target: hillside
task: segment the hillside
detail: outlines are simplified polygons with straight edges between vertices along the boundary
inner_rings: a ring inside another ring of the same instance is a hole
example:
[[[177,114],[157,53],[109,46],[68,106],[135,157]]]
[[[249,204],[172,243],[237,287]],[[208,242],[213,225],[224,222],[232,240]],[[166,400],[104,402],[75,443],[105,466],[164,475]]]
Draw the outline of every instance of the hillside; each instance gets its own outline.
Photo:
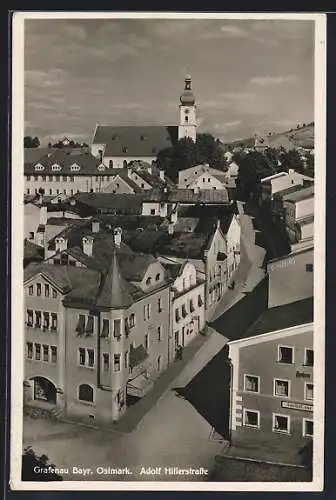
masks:
[[[283,132],[275,133],[270,136],[266,136],[265,139],[267,139],[271,148],[273,141],[276,145],[281,144],[283,139],[286,143],[289,139],[293,143],[293,147],[314,148],[314,122],[309,124],[296,129],[291,129]],[[254,136],[248,138],[242,139],[230,142],[224,145],[231,148],[234,147],[253,147],[255,140]]]

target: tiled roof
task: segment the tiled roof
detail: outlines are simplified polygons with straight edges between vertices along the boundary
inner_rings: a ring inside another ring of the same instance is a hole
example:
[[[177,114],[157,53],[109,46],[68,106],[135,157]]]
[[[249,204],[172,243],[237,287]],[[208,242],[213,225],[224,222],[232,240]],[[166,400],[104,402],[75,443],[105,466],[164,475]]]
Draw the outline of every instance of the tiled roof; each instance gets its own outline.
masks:
[[[129,307],[134,302],[129,290],[128,284],[122,275],[119,266],[117,253],[113,252],[112,260],[107,273],[104,277],[99,291],[97,296],[96,303],[97,307],[105,307],[115,309],[120,309]]]
[[[103,171],[97,170],[100,164],[100,161],[88,152],[84,153],[78,150],[76,155],[71,150],[63,149],[58,149],[56,150],[50,151],[41,156],[34,162],[25,162],[24,169],[24,174],[27,175],[84,175],[110,175],[108,166]],[[40,164],[44,167],[43,170],[35,170],[35,165]],[[51,169],[54,164],[58,165],[62,168],[56,171]],[[81,168],[78,170],[71,170],[71,166],[75,164]]]
[[[207,203],[222,204],[228,202],[228,194],[226,190],[201,190],[197,193],[190,189],[180,189],[170,190],[166,193],[159,189],[152,189],[154,190],[147,191],[144,195],[144,201],[151,202],[157,202],[166,201],[170,202],[191,203]]]
[[[97,215],[100,221],[107,226],[116,227],[122,227],[124,231],[128,229],[133,230],[156,229],[161,225],[164,220],[164,218],[157,216],[128,215],[110,215]]]
[[[88,206],[97,213],[105,213],[141,214],[142,202],[145,194],[120,194],[98,193],[78,193],[73,198],[80,204]]]
[[[312,185],[304,189],[299,189],[293,192],[282,197],[284,201],[297,202],[310,198],[314,196],[314,185]]]
[[[134,192],[135,193],[142,193],[143,191],[133,180],[129,178],[128,173],[126,168],[119,169],[115,168],[113,169],[109,169],[109,176],[113,176],[113,178],[120,177],[123,181],[127,183]],[[111,181],[112,183],[112,178]]]
[[[288,328],[311,322],[313,321],[313,298],[306,299],[275,307],[268,309],[260,316],[259,320],[248,329],[244,337],[256,336],[265,333]]]
[[[70,266],[65,266],[44,263],[40,264],[31,264],[25,269],[24,278],[25,282],[40,273],[47,277],[61,289],[64,294],[74,289],[83,290],[87,287],[93,285],[97,286],[100,282],[100,274],[96,271],[88,269]]]
[[[39,261],[43,260],[43,248],[28,240],[24,240],[24,259],[26,262],[29,261]]]
[[[160,150],[167,148],[172,146],[172,142],[176,141],[178,127],[174,126],[120,126],[98,125],[96,128],[93,139],[93,144],[101,144],[106,145],[104,156],[120,156],[124,157],[131,156],[148,157],[156,156]]]

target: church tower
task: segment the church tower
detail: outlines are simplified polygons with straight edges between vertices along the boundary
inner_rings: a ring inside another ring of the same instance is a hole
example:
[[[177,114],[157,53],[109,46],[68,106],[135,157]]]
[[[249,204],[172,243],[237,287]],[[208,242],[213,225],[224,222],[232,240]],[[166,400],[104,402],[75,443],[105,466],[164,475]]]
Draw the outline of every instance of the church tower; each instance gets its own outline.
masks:
[[[196,143],[197,121],[195,99],[192,90],[192,81],[190,76],[186,76],[185,81],[185,85],[184,92],[180,95],[179,115],[178,138],[179,140],[185,137],[189,137]]]

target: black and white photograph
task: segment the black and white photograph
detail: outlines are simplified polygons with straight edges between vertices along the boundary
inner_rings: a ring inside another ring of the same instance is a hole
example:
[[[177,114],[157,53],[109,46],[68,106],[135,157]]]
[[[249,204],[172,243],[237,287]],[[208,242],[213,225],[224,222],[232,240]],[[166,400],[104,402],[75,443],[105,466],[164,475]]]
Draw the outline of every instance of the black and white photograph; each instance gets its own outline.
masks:
[[[265,14],[37,12],[16,12],[13,17],[12,104],[12,180],[11,488],[17,490],[69,490],[322,491],[324,450],[325,96],[325,16],[321,14]]]

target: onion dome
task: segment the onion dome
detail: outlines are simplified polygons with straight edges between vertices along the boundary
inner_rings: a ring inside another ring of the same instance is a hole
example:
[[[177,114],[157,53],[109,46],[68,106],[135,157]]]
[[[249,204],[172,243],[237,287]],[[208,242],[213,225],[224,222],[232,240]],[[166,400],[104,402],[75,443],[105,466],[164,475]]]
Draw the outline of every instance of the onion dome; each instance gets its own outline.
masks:
[[[185,79],[185,86],[184,91],[181,95],[180,97],[180,101],[182,105],[194,105],[195,103],[195,98],[193,94],[191,89],[192,85],[192,81],[190,76],[188,74]]]

